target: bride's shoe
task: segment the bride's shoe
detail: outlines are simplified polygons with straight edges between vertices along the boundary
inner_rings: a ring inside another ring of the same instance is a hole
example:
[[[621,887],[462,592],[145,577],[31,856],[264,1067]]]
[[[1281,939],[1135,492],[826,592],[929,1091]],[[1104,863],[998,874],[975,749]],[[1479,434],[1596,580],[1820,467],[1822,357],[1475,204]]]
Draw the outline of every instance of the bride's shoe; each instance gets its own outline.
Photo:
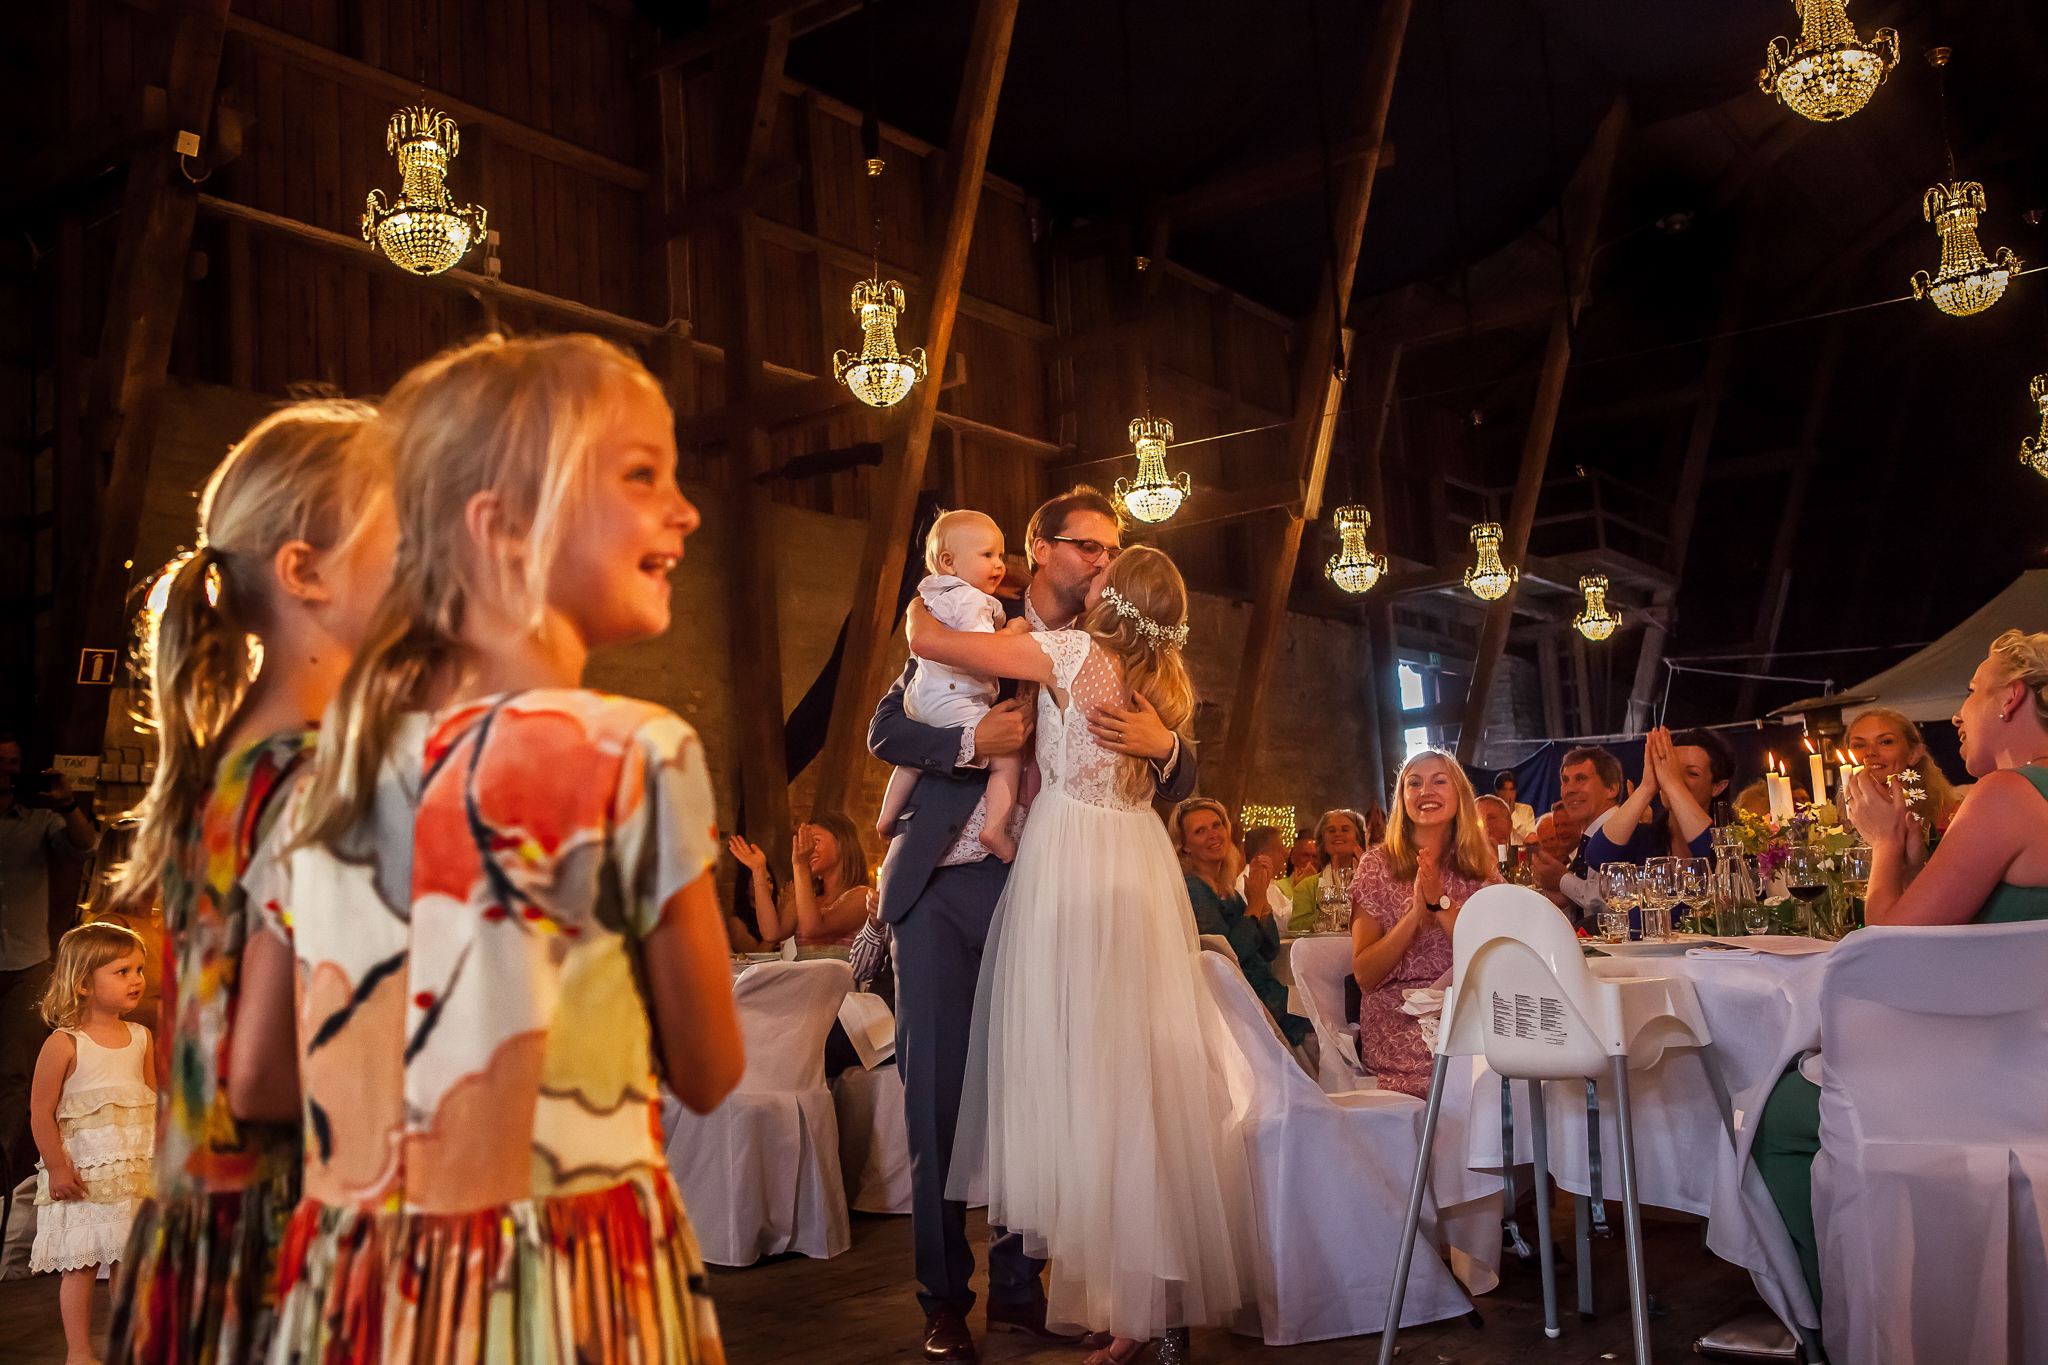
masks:
[[[1155,1360],[1158,1365],[1189,1365],[1192,1359],[1189,1346],[1189,1334],[1185,1327],[1169,1329],[1156,1345]]]

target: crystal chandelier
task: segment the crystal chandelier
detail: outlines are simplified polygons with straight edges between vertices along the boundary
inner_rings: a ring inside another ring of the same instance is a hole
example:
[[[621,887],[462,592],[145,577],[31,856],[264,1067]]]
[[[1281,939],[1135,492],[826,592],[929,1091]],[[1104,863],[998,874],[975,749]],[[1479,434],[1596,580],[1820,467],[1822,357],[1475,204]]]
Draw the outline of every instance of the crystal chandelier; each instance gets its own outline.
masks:
[[[1589,641],[1603,641],[1612,635],[1620,622],[1619,616],[1610,610],[1605,602],[1608,580],[1605,575],[1587,575],[1580,578],[1579,585],[1584,595],[1584,605],[1580,613],[1573,619],[1572,626]]]
[[[1758,77],[1759,87],[1808,119],[1826,122],[1846,118],[1862,108],[1898,61],[1898,34],[1890,28],[1879,28],[1868,42],[1859,39],[1846,14],[1846,0],[1793,0],[1803,26],[1796,46],[1781,35],[1767,47],[1765,65]]]
[[[1169,421],[1147,417],[1132,420],[1128,430],[1139,462],[1136,479],[1132,481],[1117,479],[1114,488],[1115,497],[1136,519],[1148,523],[1162,522],[1172,517],[1190,492],[1190,475],[1185,471],[1171,477],[1167,475],[1164,459],[1166,444],[1172,439],[1173,429]]]
[[[2023,439],[2020,452],[2021,462],[2048,478],[2048,374],[2034,376],[2029,387],[2029,394],[2039,410],[2041,421],[2040,433],[2037,437]]]
[[[1940,264],[1931,280],[1926,271],[1916,272],[1911,281],[1915,298],[1932,297],[1939,309],[1956,317],[1979,313],[1999,300],[2011,276],[2019,272],[2023,262],[2005,246],[1987,260],[1979,244],[1976,231],[1977,216],[1987,207],[1984,190],[1978,182],[1952,182],[1928,188],[1923,198],[1923,216],[1936,224],[1942,243]]]
[[[1341,538],[1341,550],[1327,561],[1325,572],[1330,581],[1347,593],[1362,594],[1371,590],[1386,571],[1387,562],[1384,556],[1371,551],[1366,544],[1366,533],[1371,525],[1371,515],[1364,506],[1346,505],[1336,509],[1331,519]]]
[[[924,348],[914,348],[906,354],[898,351],[894,333],[895,323],[906,302],[901,284],[895,281],[876,277],[855,284],[850,304],[861,323],[864,340],[858,356],[844,350],[836,352],[833,361],[835,378],[846,385],[856,398],[874,408],[888,408],[905,398],[914,383],[926,378],[927,366]]]
[[[1495,601],[1504,596],[1518,579],[1518,568],[1504,565],[1499,554],[1499,547],[1503,538],[1503,529],[1499,523],[1484,522],[1475,525],[1471,532],[1471,540],[1476,549],[1475,563],[1464,574],[1464,583],[1475,596],[1487,601]]]
[[[449,269],[485,237],[486,210],[476,205],[457,208],[444,185],[449,162],[460,151],[457,124],[446,114],[419,106],[397,110],[387,127],[387,150],[396,156],[402,171],[402,190],[397,203],[388,205],[381,190],[370,190],[361,222],[361,234],[400,267],[419,275],[437,274]]]

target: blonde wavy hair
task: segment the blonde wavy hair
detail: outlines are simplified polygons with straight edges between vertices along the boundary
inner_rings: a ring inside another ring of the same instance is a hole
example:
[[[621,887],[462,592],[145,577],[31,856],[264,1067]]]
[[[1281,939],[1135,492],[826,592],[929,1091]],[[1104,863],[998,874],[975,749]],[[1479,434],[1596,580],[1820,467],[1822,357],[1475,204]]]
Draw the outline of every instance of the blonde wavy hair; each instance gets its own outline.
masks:
[[[595,443],[616,422],[625,397],[635,386],[660,399],[662,389],[635,356],[590,334],[514,339],[495,335],[441,354],[411,370],[392,390],[362,438],[389,458],[400,534],[392,581],[339,691],[302,810],[301,843],[336,845],[366,812],[400,718],[429,705],[436,689],[457,685],[472,660],[460,637],[471,600],[500,602],[538,631],[543,625],[548,577],[569,526],[591,492]],[[496,495],[504,522],[519,538],[517,548],[474,551],[465,520],[468,502],[480,492]]]
[[[1180,731],[1194,712],[1196,695],[1178,646],[1157,645],[1111,603],[1101,599],[1075,623],[1118,659],[1126,693],[1146,697],[1169,730]],[[1111,562],[1104,581],[1104,595],[1111,589],[1142,616],[1166,630],[1184,624],[1189,606],[1184,581],[1170,557],[1153,547],[1135,546]],[[1129,801],[1147,801],[1154,788],[1150,762],[1128,754],[1117,759],[1118,792]]]
[[[323,553],[344,552],[368,520],[362,513],[384,494],[387,470],[378,454],[356,439],[376,410],[359,402],[323,399],[293,403],[267,416],[231,449],[210,477],[198,507],[198,549],[174,560],[156,575],[137,653],[138,673],[148,680],[148,721],[158,733],[159,754],[154,781],[137,811],[141,825],[114,894],[116,905],[146,900],[197,817],[197,805],[223,757],[220,746],[254,679],[255,659],[249,644],[272,623],[275,555],[286,545],[301,540]]]
[[[1891,708],[1873,707],[1859,712],[1849,723],[1846,731],[1851,732],[1866,719],[1875,718],[1895,732],[1912,748],[1920,750],[1920,757],[1910,765],[1920,776],[1929,799],[1930,813],[1936,826],[1944,826],[1961,804],[1961,799],[1927,749],[1921,732],[1916,723],[1902,713]],[[2041,703],[2037,694],[2036,705],[2038,714]],[[2048,673],[2043,673],[2043,681],[2048,683]],[[2036,637],[2048,642],[2048,636]],[[1847,733],[1842,743],[1847,746]]]
[[[1990,646],[1990,654],[2002,662],[2007,681],[2022,681],[2032,696],[2035,719],[2048,728],[2048,632],[2028,634],[2012,628],[1997,637]]]
[[[74,927],[65,933],[58,944],[53,971],[39,1005],[40,1017],[53,1029],[77,1028],[84,1013],[85,997],[94,974],[103,967],[132,953],[143,954],[146,946],[138,934],[123,925],[109,922],[91,922]]]
[[[1447,751],[1430,747],[1411,754],[1401,766],[1394,783],[1392,809],[1381,845],[1395,880],[1411,881],[1418,871],[1418,846],[1405,799],[1406,777],[1419,763],[1441,761],[1450,775],[1458,800],[1451,833],[1452,863],[1458,875],[1481,882],[1496,876],[1499,869],[1477,808],[1475,792],[1459,761]]]
[[[1187,850],[1185,842],[1186,821],[1193,815],[1202,811],[1213,811],[1222,821],[1227,836],[1231,826],[1230,816],[1222,803],[1214,798],[1194,797],[1181,802],[1174,810],[1171,823],[1171,837],[1184,872],[1201,880],[1221,897],[1227,897],[1233,893],[1238,875],[1243,870],[1244,860],[1242,853],[1234,841],[1226,837],[1222,866],[1218,880],[1211,880],[1194,862]]]

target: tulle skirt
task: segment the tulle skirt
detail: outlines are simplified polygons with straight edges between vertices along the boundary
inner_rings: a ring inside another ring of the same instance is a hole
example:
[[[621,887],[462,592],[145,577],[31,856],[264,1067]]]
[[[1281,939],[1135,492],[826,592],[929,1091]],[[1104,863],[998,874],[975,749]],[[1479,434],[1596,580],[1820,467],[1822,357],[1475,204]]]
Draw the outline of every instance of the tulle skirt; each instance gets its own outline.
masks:
[[[975,1032],[986,1044],[986,1139],[990,1222],[1023,1234],[1028,1253],[1050,1259],[1048,1324],[1146,1339],[1173,1327],[1222,1322],[1250,1299],[1249,1184],[1242,1150],[1230,1136],[1230,1097],[1204,1036],[1220,1022],[1197,968],[1197,939],[1182,873],[1160,821],[1149,811],[1125,812],[1082,803],[1047,790],[1034,803],[997,913],[994,950],[984,968]],[[973,1160],[975,1135],[964,1128],[954,1178]]]

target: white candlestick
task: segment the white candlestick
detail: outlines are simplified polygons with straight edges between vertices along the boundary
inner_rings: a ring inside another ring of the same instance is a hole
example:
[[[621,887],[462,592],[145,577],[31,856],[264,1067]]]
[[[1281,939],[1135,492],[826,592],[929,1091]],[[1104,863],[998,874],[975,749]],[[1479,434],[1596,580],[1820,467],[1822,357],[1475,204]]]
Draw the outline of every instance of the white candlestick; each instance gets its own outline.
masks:
[[[1793,811],[1789,777],[1781,773],[1773,772],[1767,775],[1767,787],[1772,818],[1780,822],[1790,819]]]
[[[1810,778],[1812,783],[1811,794],[1811,803],[1815,805],[1825,804],[1826,800],[1825,769],[1822,758],[1816,753],[1809,753]]]

